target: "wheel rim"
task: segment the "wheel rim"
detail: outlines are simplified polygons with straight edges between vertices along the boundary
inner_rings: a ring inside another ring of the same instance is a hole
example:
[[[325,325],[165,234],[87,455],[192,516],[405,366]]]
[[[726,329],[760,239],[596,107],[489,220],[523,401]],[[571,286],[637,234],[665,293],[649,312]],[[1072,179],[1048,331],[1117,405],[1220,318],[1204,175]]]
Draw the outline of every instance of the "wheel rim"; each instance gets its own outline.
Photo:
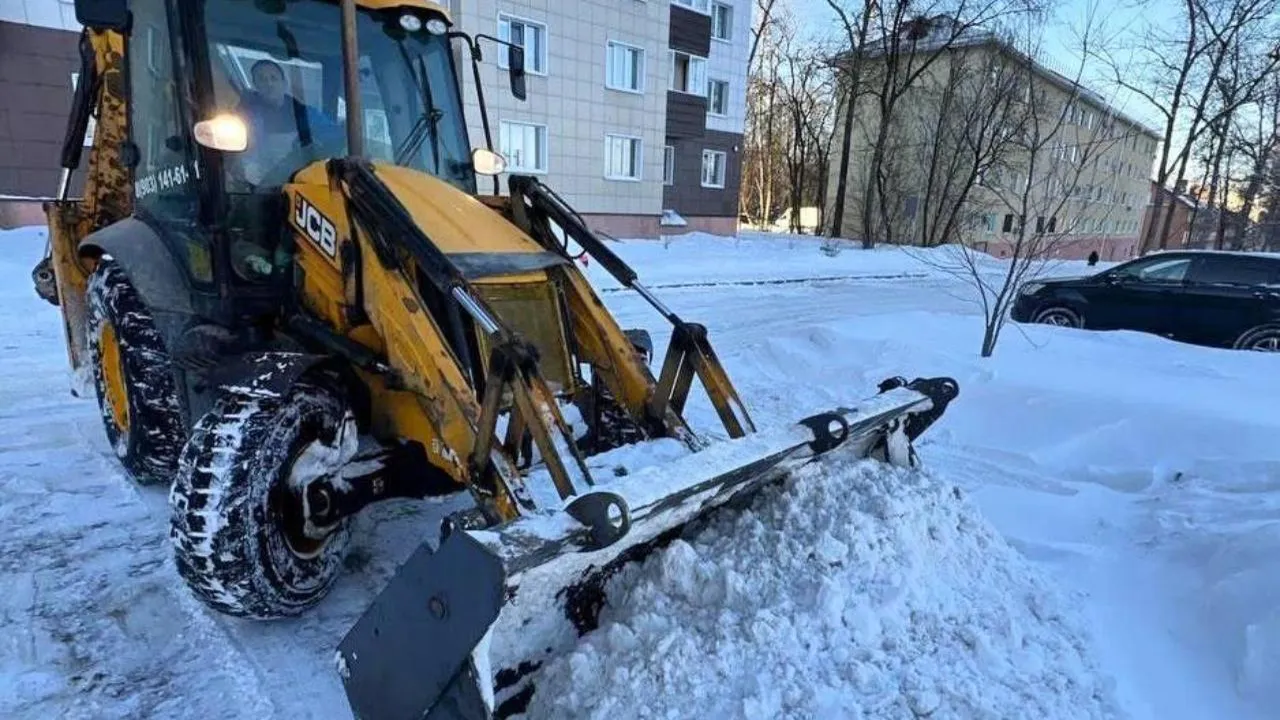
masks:
[[[104,321],[100,332],[99,343],[101,358],[101,370],[106,402],[112,421],[121,432],[127,432],[130,422],[127,390],[122,355],[114,325],[108,321]]]
[[[1258,352],[1280,352],[1280,333],[1270,333],[1257,338],[1250,344],[1249,349]]]
[[[1074,318],[1066,312],[1061,310],[1048,311],[1041,315],[1040,322],[1044,324],[1060,327],[1075,327],[1076,325]]]
[[[313,538],[305,533],[306,517],[302,497],[308,483],[338,474],[346,458],[313,436],[318,434],[310,427],[297,444],[271,494],[284,539],[290,551],[300,558],[309,559],[319,556],[327,545],[336,527],[330,528],[330,532],[320,539]]]

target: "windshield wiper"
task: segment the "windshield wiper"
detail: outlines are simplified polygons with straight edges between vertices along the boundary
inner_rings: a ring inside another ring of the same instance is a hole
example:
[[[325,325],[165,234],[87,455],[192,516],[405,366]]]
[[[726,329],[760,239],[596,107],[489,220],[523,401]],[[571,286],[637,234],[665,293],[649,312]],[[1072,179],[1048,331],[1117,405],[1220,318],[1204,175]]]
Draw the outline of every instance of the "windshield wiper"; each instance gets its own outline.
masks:
[[[418,73],[414,69],[413,64],[405,50],[403,44],[399,44],[399,49],[410,75],[414,77],[422,96],[424,111],[414,124],[401,147],[394,157],[397,165],[403,164],[417,151],[429,131],[432,138],[432,151],[434,167],[438,174],[440,166],[440,142],[438,128],[438,123],[445,113],[435,107],[425,64],[421,56],[418,57]]]

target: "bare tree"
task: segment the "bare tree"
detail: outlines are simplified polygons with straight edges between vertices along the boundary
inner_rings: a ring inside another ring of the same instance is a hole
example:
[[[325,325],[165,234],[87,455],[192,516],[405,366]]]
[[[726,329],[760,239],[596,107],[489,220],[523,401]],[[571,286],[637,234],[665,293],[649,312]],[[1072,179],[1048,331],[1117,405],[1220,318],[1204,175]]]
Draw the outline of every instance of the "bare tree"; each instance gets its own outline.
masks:
[[[921,208],[920,244],[948,243],[944,251],[908,251],[923,261],[958,277],[973,288],[985,320],[980,355],[993,355],[1011,307],[1025,281],[1034,277],[1080,234],[1098,232],[1110,221],[1109,181],[1115,174],[1107,162],[1115,157],[1107,152],[1130,141],[1138,126],[1114,114],[1100,114],[1105,104],[1081,88],[1083,62],[1072,79],[1049,70],[1036,61],[1040,25],[1030,21],[1021,42],[1007,35],[964,50],[953,50],[930,102],[912,102],[911,108],[926,108],[913,132],[924,140],[912,162],[926,169],[926,179],[908,186],[926,188],[915,204]],[[1003,264],[983,251],[983,238],[998,232],[1002,240]],[[882,185],[885,206],[893,206],[899,198],[890,185]]]
[[[1111,48],[1095,48],[1096,55],[1110,66],[1115,83],[1146,101],[1163,122],[1160,156],[1156,164],[1155,181],[1162,188],[1181,189],[1189,176],[1192,159],[1205,134],[1227,122],[1240,107],[1250,102],[1280,66],[1280,55],[1275,54],[1278,0],[1183,0],[1177,7],[1177,22],[1148,22],[1131,44],[1130,57],[1123,57]],[[1155,197],[1155,222],[1150,223],[1142,239],[1143,249],[1165,248],[1174,206],[1165,204],[1163,193]],[[1219,83],[1234,61],[1244,69],[1228,95],[1221,93]],[[1170,8],[1167,3],[1150,2],[1150,8],[1163,20]]]
[[[858,61],[865,49],[873,14],[878,5],[876,0],[825,0],[837,16],[843,33],[844,51],[834,66],[838,73],[838,94],[842,97],[837,115],[842,140],[835,146],[839,156],[839,166],[831,216],[828,226],[828,237],[835,239],[840,234],[845,213],[845,206],[848,190],[850,155],[857,101],[863,92],[862,72],[863,64]]]
[[[1274,175],[1270,171],[1274,166],[1274,158],[1280,146],[1280,77],[1273,77],[1268,82],[1264,91],[1260,92],[1256,104],[1238,117],[1234,130],[1233,147],[1242,164],[1243,184],[1241,195],[1242,206],[1237,220],[1244,226],[1237,229],[1237,236],[1248,243],[1247,232],[1255,227],[1251,221],[1259,201],[1271,193],[1274,185]],[[1260,238],[1254,238],[1250,244],[1260,244]]]
[[[786,181],[784,157],[785,148],[778,140],[776,133],[779,111],[778,95],[781,91],[785,55],[783,47],[790,44],[795,28],[781,12],[770,16],[768,22],[759,28],[753,70],[748,79],[746,124],[744,136],[743,180],[740,190],[740,205],[753,224],[767,224],[776,216],[779,207],[777,188],[785,186]]]
[[[850,13],[833,0],[827,1],[838,13],[851,45],[842,59],[848,103],[844,106],[845,140],[839,147],[841,164],[836,197],[836,223],[842,222],[849,185],[847,170],[853,150],[853,125],[855,114],[870,122],[864,158],[860,156],[856,211],[860,218],[860,233],[864,247],[894,240],[895,219],[903,210],[888,205],[884,192],[896,171],[888,156],[894,152],[890,137],[900,103],[917,85],[917,81],[953,48],[968,42],[981,29],[996,25],[1006,18],[1030,13],[1037,7],[1032,0],[933,0],[925,4],[912,0],[895,0],[874,5],[875,13],[864,8],[855,38]]]
[[[829,152],[832,106],[831,73],[818,42],[799,38],[798,23],[787,4],[757,0],[762,9],[768,2],[769,22],[760,29],[753,73],[749,78],[743,178],[739,204],[753,225],[771,224],[786,207],[791,209],[793,231],[799,231],[800,209],[810,203],[819,205],[825,159]]]
[[[795,233],[802,232],[802,210],[808,200],[821,205],[821,178],[826,172],[825,160],[830,132],[829,123],[833,112],[831,75],[822,61],[822,51],[814,45],[797,45],[793,38],[785,47],[786,65],[783,98],[789,121],[789,140],[787,149],[790,219],[790,230]]]

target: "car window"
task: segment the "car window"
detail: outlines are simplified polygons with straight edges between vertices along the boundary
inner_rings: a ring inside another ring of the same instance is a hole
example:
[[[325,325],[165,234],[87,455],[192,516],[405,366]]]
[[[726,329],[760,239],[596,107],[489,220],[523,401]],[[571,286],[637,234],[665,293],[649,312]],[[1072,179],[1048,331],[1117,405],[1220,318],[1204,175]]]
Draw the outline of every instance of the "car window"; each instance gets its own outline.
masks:
[[[1234,256],[1228,257],[1206,257],[1191,270],[1190,279],[1195,282],[1207,284],[1225,284],[1251,286],[1270,285],[1280,283],[1280,262],[1265,259]]]
[[[1143,282],[1181,282],[1186,276],[1192,260],[1183,256],[1174,258],[1152,258],[1148,260],[1133,263],[1116,269],[1116,273],[1123,278]]]

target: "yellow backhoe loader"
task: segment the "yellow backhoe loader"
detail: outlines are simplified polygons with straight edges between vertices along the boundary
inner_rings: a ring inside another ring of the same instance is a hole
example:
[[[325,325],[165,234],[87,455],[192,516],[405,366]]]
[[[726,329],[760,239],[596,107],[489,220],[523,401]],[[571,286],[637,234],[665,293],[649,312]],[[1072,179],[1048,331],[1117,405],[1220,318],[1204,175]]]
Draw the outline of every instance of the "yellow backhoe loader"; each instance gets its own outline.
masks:
[[[913,465],[913,443],[959,392],[950,378],[889,379],[868,399],[782,427],[756,429],[701,327],[662,304],[562,198],[536,178],[508,173],[492,144],[481,84],[482,44],[506,56],[511,93],[526,98],[523,50],[496,38],[457,31],[445,6],[424,0],[76,0],[83,66],[66,135],[57,200],[47,204],[51,250],[32,274],[39,294],[61,307],[71,367],[96,394],[108,440],[133,480],[168,486],[175,567],[196,597],[221,614],[262,619],[295,616],[320,601],[341,571],[354,515],[380,500],[453,496],[467,502],[438,527],[423,528],[424,540],[336,647],[337,664],[353,713],[362,718],[489,717],[516,713],[531,697],[540,662],[595,625],[609,575],[687,529],[689,522],[828,452]],[[656,377],[647,333],[620,328],[572,259],[579,249],[653,307],[673,332]],[[629,473],[601,472],[591,459],[640,442],[680,447],[677,460]],[[713,442],[683,418],[696,377],[721,420],[726,439]],[[486,146],[472,150],[464,115],[459,60],[471,63]],[[70,198],[90,122],[95,124],[79,199]]]

